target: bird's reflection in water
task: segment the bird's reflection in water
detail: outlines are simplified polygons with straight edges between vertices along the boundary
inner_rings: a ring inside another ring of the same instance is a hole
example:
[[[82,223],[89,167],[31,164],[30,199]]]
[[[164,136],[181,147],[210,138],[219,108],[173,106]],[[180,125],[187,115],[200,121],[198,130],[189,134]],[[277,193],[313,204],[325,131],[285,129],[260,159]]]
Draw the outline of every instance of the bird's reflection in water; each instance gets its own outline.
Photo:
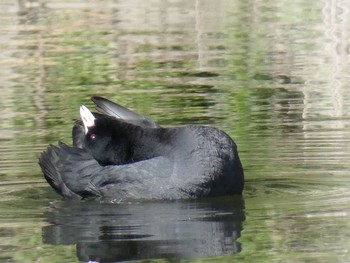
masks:
[[[160,202],[140,202],[115,204],[111,203],[101,203],[94,201],[79,202],[75,201],[65,201],[54,203],[45,217],[50,225],[43,228],[43,235],[44,243],[51,244],[77,244],[77,256],[80,261],[88,261],[107,262],[142,259],[169,258],[197,258],[217,256],[237,253],[241,251],[241,247],[238,241],[245,217],[244,210],[244,201],[242,197],[226,197],[192,201]]]

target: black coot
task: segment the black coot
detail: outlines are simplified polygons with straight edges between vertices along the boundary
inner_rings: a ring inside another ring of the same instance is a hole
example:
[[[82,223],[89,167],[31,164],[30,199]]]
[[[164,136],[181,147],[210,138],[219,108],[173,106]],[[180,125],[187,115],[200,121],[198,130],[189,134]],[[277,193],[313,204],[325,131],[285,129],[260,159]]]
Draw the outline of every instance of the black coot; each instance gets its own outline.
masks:
[[[58,193],[65,197],[72,198],[101,197],[119,201],[131,199],[181,199],[196,198],[206,196],[218,196],[236,194],[242,194],[244,183],[244,177],[243,170],[234,141],[224,132],[212,127],[202,126],[190,126],[167,128],[163,128],[145,117],[131,111],[106,99],[99,97],[92,98],[99,113],[92,113],[83,105],[80,109],[81,120],[76,121],[72,131],[73,148],[61,142],[58,147],[51,145],[40,156],[39,163],[47,181]]]

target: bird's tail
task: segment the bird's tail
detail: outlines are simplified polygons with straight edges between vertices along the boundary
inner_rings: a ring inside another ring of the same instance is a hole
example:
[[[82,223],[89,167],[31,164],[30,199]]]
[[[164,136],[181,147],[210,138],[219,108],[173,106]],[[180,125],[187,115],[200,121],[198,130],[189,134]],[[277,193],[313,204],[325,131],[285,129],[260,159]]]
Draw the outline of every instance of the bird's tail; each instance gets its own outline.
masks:
[[[69,189],[66,185],[62,178],[62,175],[59,168],[61,164],[60,157],[60,148],[53,145],[50,145],[41,155],[39,159],[39,164],[43,173],[45,178],[52,188],[59,194],[66,197],[75,198],[81,198],[81,197]]]

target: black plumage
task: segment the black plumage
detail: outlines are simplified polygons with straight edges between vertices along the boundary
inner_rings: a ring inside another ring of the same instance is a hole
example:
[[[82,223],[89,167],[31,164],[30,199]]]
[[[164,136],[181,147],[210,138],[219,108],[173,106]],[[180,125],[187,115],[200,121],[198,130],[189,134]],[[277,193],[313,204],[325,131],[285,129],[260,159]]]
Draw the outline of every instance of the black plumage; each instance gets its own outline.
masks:
[[[236,144],[227,134],[214,127],[192,125],[188,126],[169,128],[163,128],[149,119],[101,97],[92,97],[99,113],[91,113],[85,106],[81,107],[81,120],[76,121],[72,131],[73,147],[68,146],[62,142],[57,146],[50,145],[42,154],[39,159],[39,163],[46,179],[51,186],[61,195],[70,198],[101,197],[120,201],[130,199],[180,199],[237,194],[242,194],[244,183],[243,169],[238,154]]]

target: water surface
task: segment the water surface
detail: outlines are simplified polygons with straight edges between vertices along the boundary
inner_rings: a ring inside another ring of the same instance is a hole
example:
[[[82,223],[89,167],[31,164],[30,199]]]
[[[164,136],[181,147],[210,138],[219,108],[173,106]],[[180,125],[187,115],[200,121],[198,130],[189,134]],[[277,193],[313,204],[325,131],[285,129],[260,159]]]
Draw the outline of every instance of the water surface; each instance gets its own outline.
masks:
[[[348,262],[350,258],[349,204],[350,168],[350,102],[349,53],[350,13],[346,3],[329,0],[317,1],[279,1],[273,4],[262,1],[151,1],[58,1],[15,1],[3,0],[0,4],[0,82],[1,91],[0,126],[0,262],[75,262],[93,260],[107,261],[178,259],[201,262]],[[52,191],[45,181],[37,164],[38,157],[48,144],[55,144],[60,140],[70,143],[72,121],[79,117],[78,109],[81,104],[93,106],[89,99],[92,95],[104,96],[148,116],[163,126],[199,124],[216,126],[230,134],[238,145],[246,177],[246,187],[243,198],[228,197],[193,201],[130,203],[114,204],[95,201],[76,202],[64,201]]]

